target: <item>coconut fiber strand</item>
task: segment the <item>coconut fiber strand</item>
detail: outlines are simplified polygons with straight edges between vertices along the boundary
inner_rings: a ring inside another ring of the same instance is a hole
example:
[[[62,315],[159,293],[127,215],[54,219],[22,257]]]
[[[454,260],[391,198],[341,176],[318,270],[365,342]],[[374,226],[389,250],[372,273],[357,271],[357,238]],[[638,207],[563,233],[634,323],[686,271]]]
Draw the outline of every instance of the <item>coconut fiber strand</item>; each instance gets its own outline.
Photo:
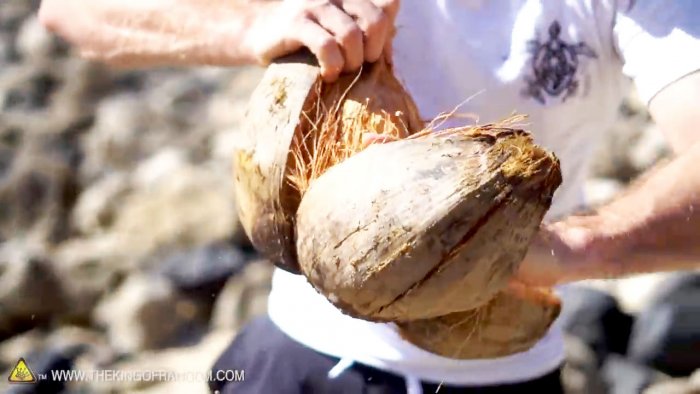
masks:
[[[513,282],[513,276],[551,203],[552,195],[561,182],[559,163],[555,156],[535,144],[528,132],[515,127],[516,117],[500,123],[439,130],[421,120],[413,100],[394,76],[390,65],[381,60],[331,84],[323,83],[308,67],[292,62],[271,66],[252,99],[246,123],[247,139],[235,153],[236,188],[242,222],[255,247],[286,269],[304,275],[315,288],[346,314],[369,321],[395,322],[403,338],[426,350],[448,357],[467,359],[503,356],[528,349],[542,337],[559,312],[559,301],[549,289],[529,287]],[[367,144],[368,135],[382,143]]]

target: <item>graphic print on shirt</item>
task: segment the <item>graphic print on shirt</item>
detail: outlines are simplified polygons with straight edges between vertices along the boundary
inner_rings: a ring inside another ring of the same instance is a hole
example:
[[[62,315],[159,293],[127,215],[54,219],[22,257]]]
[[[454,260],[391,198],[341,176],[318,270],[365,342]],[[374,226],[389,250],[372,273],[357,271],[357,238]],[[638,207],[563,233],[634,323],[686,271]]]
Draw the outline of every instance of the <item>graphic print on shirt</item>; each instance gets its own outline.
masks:
[[[570,44],[563,41],[560,36],[561,32],[561,27],[558,21],[553,21],[548,30],[548,37],[547,41],[533,40],[528,43],[528,48],[532,56],[531,64],[533,76],[526,78],[527,87],[523,90],[523,95],[535,98],[540,104],[545,104],[545,94],[551,97],[561,97],[562,102],[577,92],[579,85],[576,75],[579,66],[580,56],[585,56],[591,58],[597,58],[596,53],[584,42]]]

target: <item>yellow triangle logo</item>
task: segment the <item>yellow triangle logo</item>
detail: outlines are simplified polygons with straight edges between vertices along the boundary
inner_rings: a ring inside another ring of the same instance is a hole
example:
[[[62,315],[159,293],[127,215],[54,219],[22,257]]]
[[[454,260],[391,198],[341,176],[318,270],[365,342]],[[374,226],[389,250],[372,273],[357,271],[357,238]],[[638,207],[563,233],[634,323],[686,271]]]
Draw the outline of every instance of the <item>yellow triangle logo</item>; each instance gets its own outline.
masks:
[[[36,381],[35,376],[28,366],[23,358],[20,358],[11,372],[8,379],[9,383],[35,383]]]

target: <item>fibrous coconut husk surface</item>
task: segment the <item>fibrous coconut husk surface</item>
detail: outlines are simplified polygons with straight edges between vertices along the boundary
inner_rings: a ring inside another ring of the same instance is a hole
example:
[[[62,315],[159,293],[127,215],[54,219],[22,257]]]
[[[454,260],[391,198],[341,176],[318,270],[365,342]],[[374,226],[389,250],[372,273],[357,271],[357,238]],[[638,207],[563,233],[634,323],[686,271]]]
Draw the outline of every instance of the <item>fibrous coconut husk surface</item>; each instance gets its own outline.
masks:
[[[439,130],[435,121],[427,123],[420,118],[416,106],[386,61],[364,66],[360,73],[345,75],[333,84],[322,83],[315,65],[289,58],[270,67],[252,98],[247,118],[247,140],[235,155],[236,183],[242,222],[254,245],[281,267],[306,276],[311,284],[346,314],[371,321],[396,322],[404,338],[429,351],[449,357],[464,358],[494,357],[525,350],[541,337],[559,312],[558,299],[546,291],[512,284],[512,278],[551,203],[552,195],[561,182],[559,163],[552,153],[536,145],[528,132],[517,126],[522,117],[507,118],[504,122]],[[383,143],[367,144],[367,135],[380,136]]]

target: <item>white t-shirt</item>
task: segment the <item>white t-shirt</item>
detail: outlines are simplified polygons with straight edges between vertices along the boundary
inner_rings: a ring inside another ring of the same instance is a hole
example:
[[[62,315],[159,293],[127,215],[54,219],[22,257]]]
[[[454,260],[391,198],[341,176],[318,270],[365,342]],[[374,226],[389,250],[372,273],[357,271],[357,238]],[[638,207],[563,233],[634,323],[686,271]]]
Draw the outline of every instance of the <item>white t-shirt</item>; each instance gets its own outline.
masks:
[[[596,143],[616,119],[620,102],[629,89],[629,80],[633,81],[642,99],[647,102],[666,85],[700,68],[700,2],[652,0],[626,1],[600,0],[403,0],[394,41],[394,61],[396,72],[415,100],[424,120],[448,111],[474,96],[460,107],[460,112],[478,114],[480,122],[497,121],[514,112],[526,114],[535,140],[555,153],[561,160],[564,182],[557,192],[547,219],[562,217],[583,205],[582,183]],[[352,318],[339,312],[302,277],[276,270],[269,300],[269,316],[291,338],[319,352],[341,358],[344,365],[357,362],[406,376],[412,391],[417,391],[417,380],[455,385],[486,385],[523,381],[539,377],[557,368],[563,362],[563,342],[561,329],[556,322],[545,337],[530,350],[503,358],[484,360],[455,360],[429,353],[401,339],[392,324],[373,323]]]

